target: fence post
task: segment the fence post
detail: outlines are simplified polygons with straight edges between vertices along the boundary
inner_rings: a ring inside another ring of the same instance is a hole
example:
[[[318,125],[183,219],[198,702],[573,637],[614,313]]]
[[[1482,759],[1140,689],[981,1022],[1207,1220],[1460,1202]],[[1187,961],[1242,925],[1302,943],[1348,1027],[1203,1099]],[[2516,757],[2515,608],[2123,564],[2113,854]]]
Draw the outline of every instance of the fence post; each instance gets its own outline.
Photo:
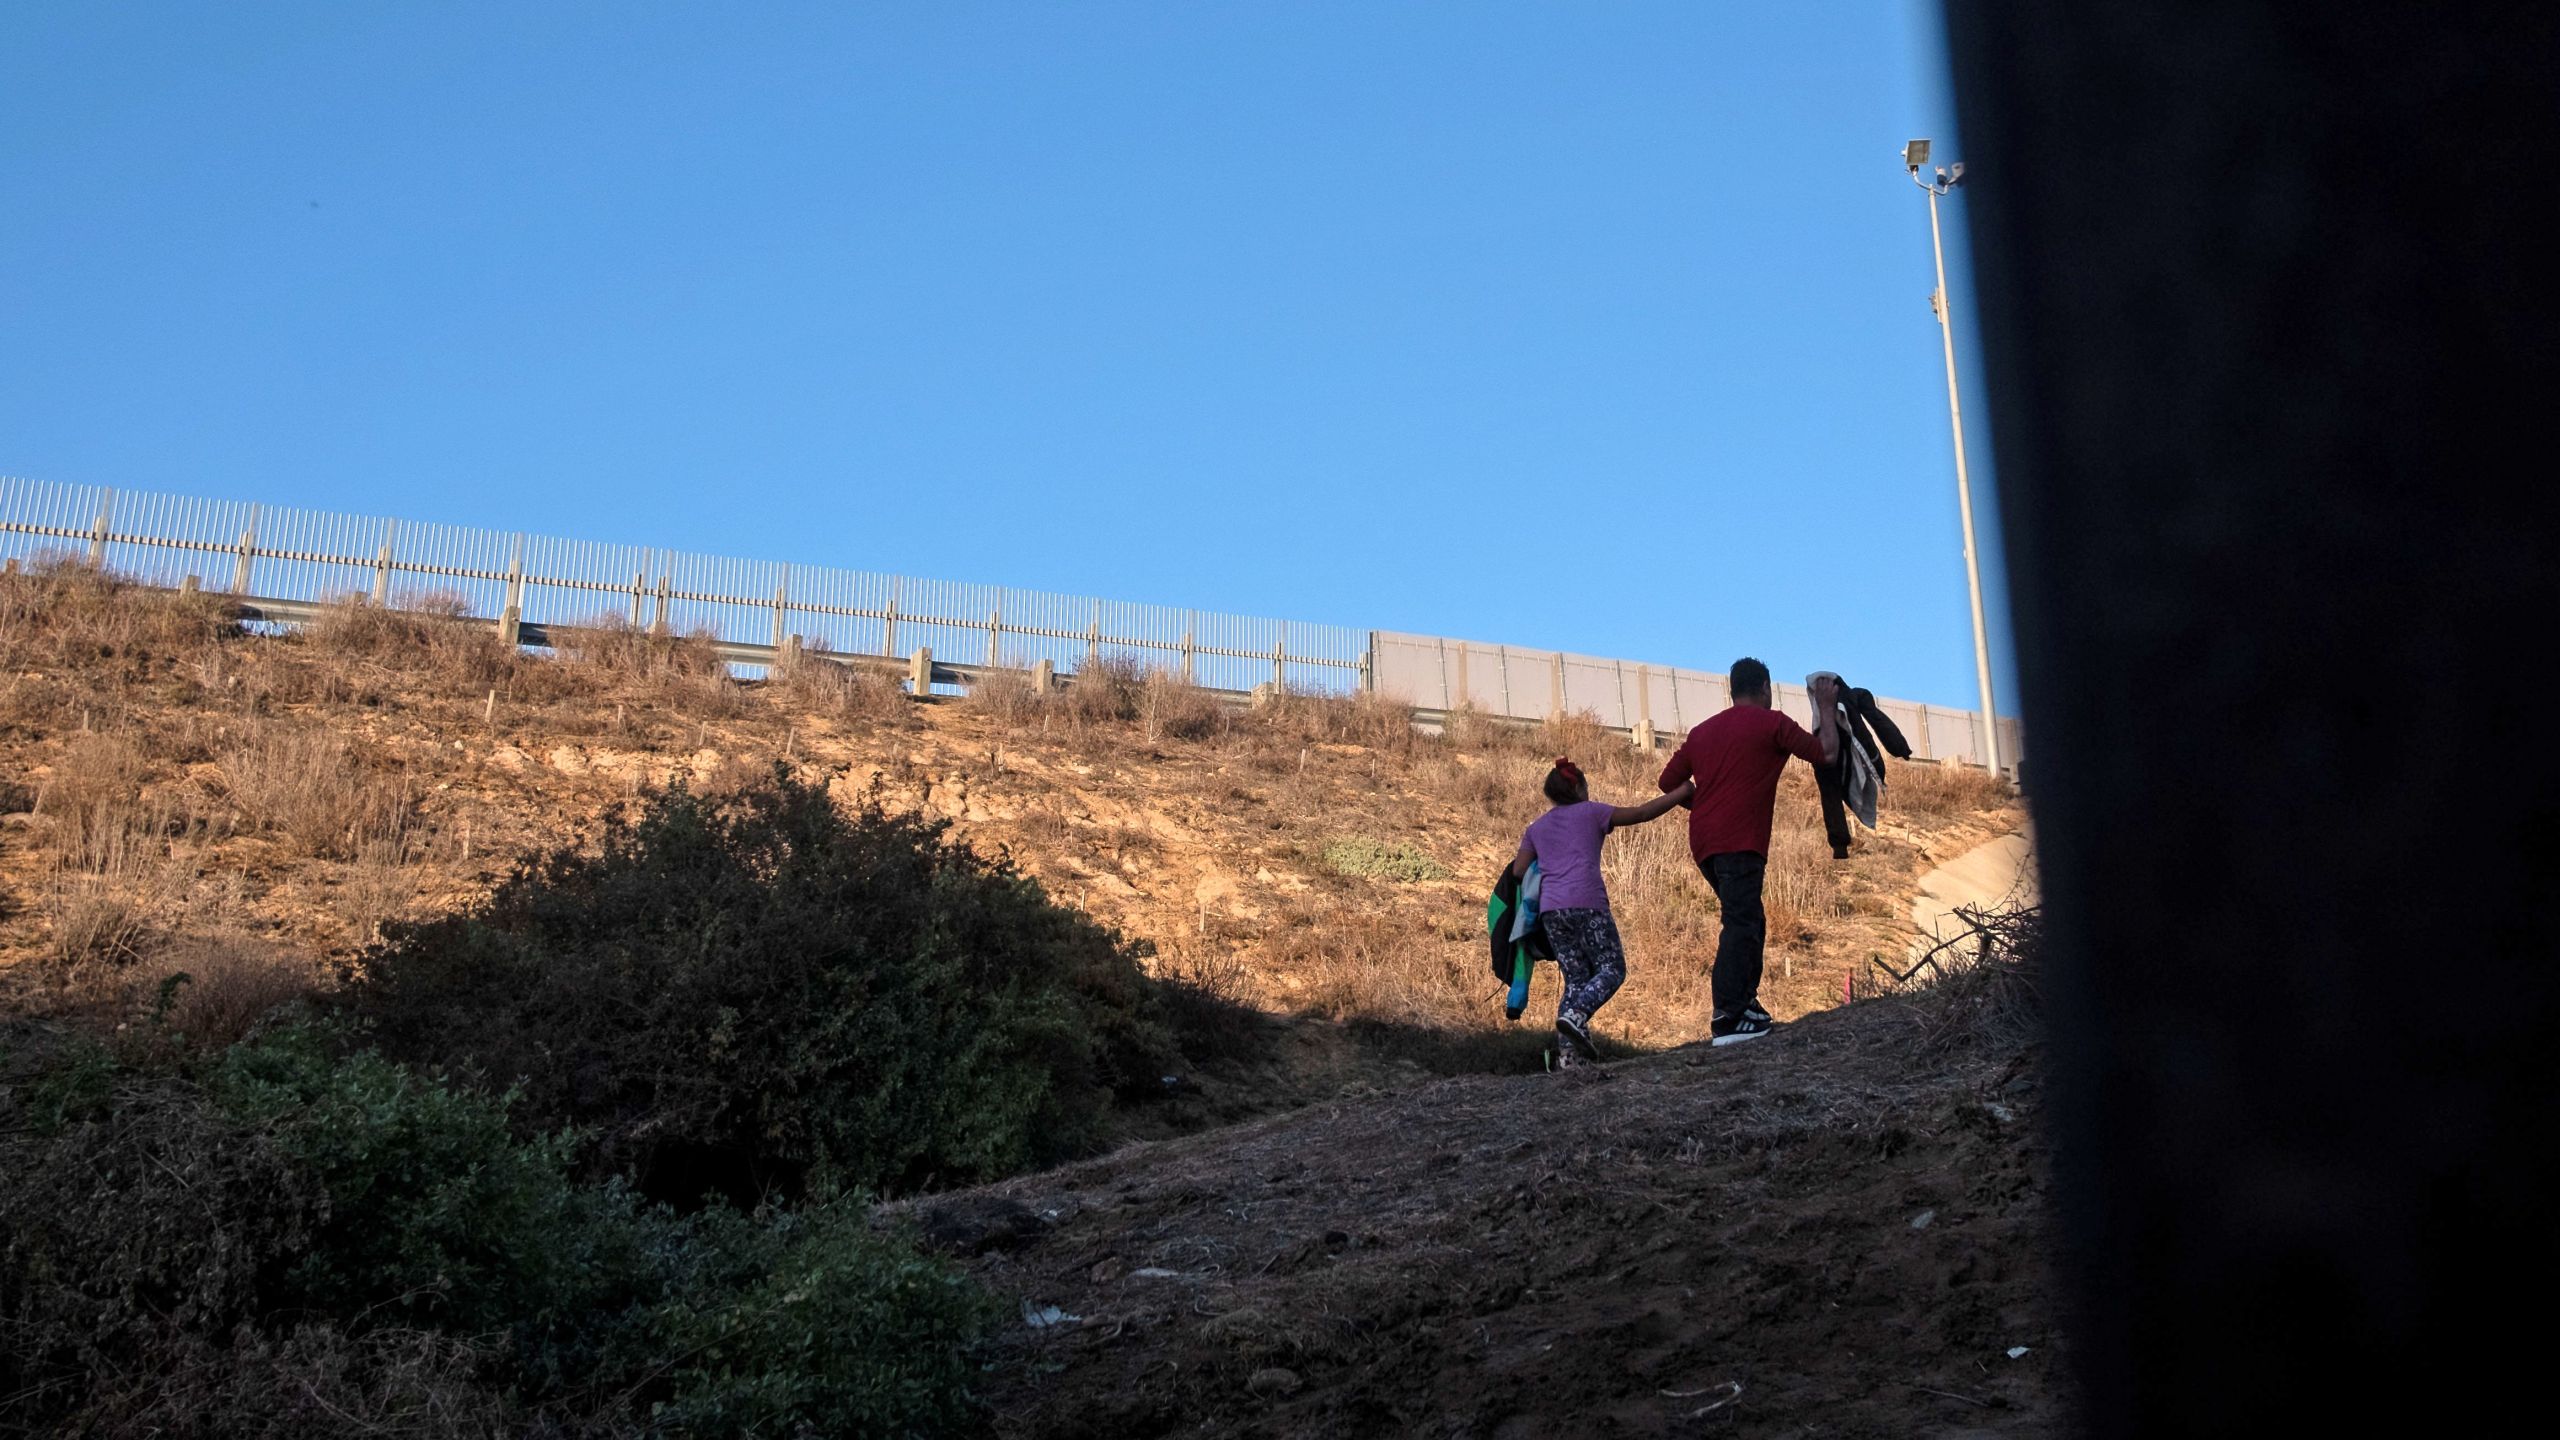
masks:
[[[1919,716],[1919,735],[1916,750],[1916,758],[1927,760],[1935,758],[1931,736],[1931,725],[1930,708],[1924,701],[1918,704]]]
[[[198,575],[190,573],[183,576],[179,589],[179,594],[192,596],[200,592],[201,581]],[[9,562],[9,568],[14,572],[15,564],[14,559]]]
[[[773,629],[773,646],[778,651],[783,648],[786,637],[786,618],[788,607],[788,564],[782,567],[775,595]]]
[[[110,528],[114,492],[112,486],[102,489],[99,507],[94,522],[88,556],[88,563],[93,567],[102,567],[106,541]]]
[[[261,506],[253,504],[251,508],[251,524],[241,533],[231,592],[236,597],[246,597],[249,592],[253,558],[256,553],[258,526],[262,512]]]
[[[1564,660],[1562,652],[1553,652],[1550,665],[1551,717],[1560,722],[1565,714]]]
[[[1508,663],[1507,646],[1497,645],[1497,658],[1499,685],[1502,701],[1502,713],[1506,719],[1513,718],[1514,710],[1508,675]]]
[[[1197,611],[1193,609],[1187,612],[1186,625],[1182,648],[1182,677],[1187,684],[1195,680],[1195,669]]]
[[[1094,603],[1093,619],[1089,628],[1085,667],[1090,670],[1098,661],[1098,649],[1101,636],[1101,623],[1103,602],[1098,598]]]
[[[1360,658],[1359,676],[1361,694],[1375,696],[1378,687],[1377,658],[1379,647],[1379,633],[1373,630],[1367,633],[1367,644]]]
[[[892,576],[891,592],[884,620],[883,656],[895,656],[896,633],[903,578],[898,576]]]
[[[1046,694],[1056,688],[1054,662],[1048,658],[1040,658],[1031,670],[1031,684],[1035,693]]]
[[[664,636],[669,633],[669,606],[671,586],[671,576],[662,570],[658,578],[654,600],[654,610],[650,628],[652,634]]]
[[[1635,739],[1638,746],[1650,752],[1658,747],[1650,710],[1650,665],[1638,664],[1638,715],[1635,733]]]
[[[1000,663],[1000,640],[1002,632],[1002,609],[1003,589],[999,587],[995,606],[991,611],[988,626],[988,638],[985,664],[992,670]]]
[[[776,647],[778,668],[786,674],[797,668],[802,657],[803,639],[799,634],[793,633],[785,636]]]
[[[1272,682],[1274,697],[1278,697],[1286,691],[1285,673],[1286,653],[1285,649],[1286,631],[1286,621],[1281,621],[1279,625],[1273,653],[1273,675]]]
[[[1472,707],[1472,693],[1468,669],[1471,646],[1461,640],[1456,655],[1456,697],[1452,699],[1444,695],[1444,709],[1453,709],[1461,707]]]
[[[932,695],[933,675],[932,653],[929,647],[920,647],[913,652],[910,663],[910,684],[912,692],[917,698],[928,698]]]
[[[386,520],[383,539],[378,552],[372,599],[377,608],[388,605],[394,553],[393,547],[397,520]]]

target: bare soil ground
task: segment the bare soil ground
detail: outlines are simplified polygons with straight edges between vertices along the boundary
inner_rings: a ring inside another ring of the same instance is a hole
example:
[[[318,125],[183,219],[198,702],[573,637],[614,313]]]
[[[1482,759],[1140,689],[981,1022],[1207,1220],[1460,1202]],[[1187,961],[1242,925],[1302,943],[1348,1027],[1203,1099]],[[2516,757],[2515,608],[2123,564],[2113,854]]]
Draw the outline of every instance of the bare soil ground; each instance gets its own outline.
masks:
[[[1054,1324],[1015,1327],[994,1399],[1000,1434],[1025,1437],[1268,1436],[2034,1435],[2059,1429],[2059,1346],[2045,1271],[2045,1176],[2034,1069],[2024,1051],[1933,1042],[1920,1002],[1893,996],[1817,1016],[1741,1047],[1688,1047],[1555,1076],[1455,1078],[1171,1141],[913,1206],[929,1237],[966,1254],[991,1286]]]

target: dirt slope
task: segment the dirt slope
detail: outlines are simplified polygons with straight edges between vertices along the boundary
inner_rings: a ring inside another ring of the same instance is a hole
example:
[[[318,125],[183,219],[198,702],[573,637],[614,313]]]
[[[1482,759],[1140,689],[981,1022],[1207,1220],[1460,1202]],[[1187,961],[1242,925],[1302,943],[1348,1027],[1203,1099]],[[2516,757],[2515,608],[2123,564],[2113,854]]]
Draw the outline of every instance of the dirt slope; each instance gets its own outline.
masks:
[[[2044,1184],[2033,1070],[2019,1052],[1933,1050],[1917,1002],[1886,998],[1813,1017],[1751,1046],[1681,1049],[1560,1076],[1457,1078],[1120,1152],[1097,1161],[917,1205],[928,1234],[965,1253],[998,1292],[1075,1318],[1013,1326],[996,1407],[1005,1436],[1529,1436],[1727,1433],[1871,1436],[2047,1434],[2058,1425],[2058,1351],[2042,1264]]]
[[[44,1009],[93,990],[113,1004],[149,997],[157,974],[299,970],[315,982],[357,958],[380,922],[467,904],[520,857],[589,834],[603,810],[677,778],[713,788],[773,762],[833,776],[840,793],[947,820],[960,841],[1008,857],[1062,898],[1153,946],[1155,967],[1225,999],[1312,1024],[1291,1037],[1260,1101],[1249,1085],[1224,1116],[1438,1072],[1536,1065],[1539,1033],[1501,1022],[1479,940],[1484,889],[1541,803],[1536,787],[1552,755],[1578,755],[1606,799],[1645,796],[1661,760],[1577,721],[1531,733],[1460,722],[1447,737],[1418,736],[1396,706],[1302,698],[1238,715],[1163,677],[1125,676],[1046,698],[1005,691],[922,703],[827,666],[769,683],[737,684],[683,640],[608,635],[586,651],[545,659],[501,648],[482,626],[352,607],[299,635],[245,636],[215,606],[67,574],[0,581],[0,1005]],[[1847,977],[1909,945],[1911,896],[1922,871],[2024,822],[2013,795],[1973,772],[1895,765],[1882,823],[1844,863],[1827,857],[1809,775],[1791,766],[1770,875],[1771,956],[1764,998],[1783,1019],[1836,1003]],[[1604,1044],[1653,1049],[1702,1034],[1715,911],[1674,817],[1612,839],[1606,866],[1629,951],[1630,981],[1596,1026]],[[1555,979],[1543,966],[1530,1014],[1552,1016]]]

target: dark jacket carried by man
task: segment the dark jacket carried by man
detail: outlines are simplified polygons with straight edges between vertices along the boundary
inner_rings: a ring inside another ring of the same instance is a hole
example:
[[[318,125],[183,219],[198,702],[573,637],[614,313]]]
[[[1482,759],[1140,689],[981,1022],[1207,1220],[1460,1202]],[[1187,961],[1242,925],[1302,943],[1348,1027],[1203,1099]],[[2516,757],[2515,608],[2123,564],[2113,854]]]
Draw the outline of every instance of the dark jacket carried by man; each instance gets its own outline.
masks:
[[[1881,791],[1884,754],[1907,760],[1914,753],[1900,730],[1876,703],[1872,691],[1851,687],[1836,675],[1844,724],[1852,743],[1842,745],[1837,759],[1830,765],[1814,764],[1827,838],[1835,859],[1847,859],[1851,837],[1847,815],[1854,813],[1872,830]]]

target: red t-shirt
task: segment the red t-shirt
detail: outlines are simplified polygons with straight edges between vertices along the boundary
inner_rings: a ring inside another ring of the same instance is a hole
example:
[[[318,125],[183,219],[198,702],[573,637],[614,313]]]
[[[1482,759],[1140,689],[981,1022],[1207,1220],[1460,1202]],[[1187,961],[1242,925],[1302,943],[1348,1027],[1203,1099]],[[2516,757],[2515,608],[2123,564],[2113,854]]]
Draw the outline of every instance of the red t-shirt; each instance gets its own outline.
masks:
[[[1819,765],[1822,755],[1819,739],[1781,711],[1756,706],[1736,705],[1694,726],[1659,776],[1659,788],[1666,792],[1693,778],[1698,784],[1689,819],[1690,850],[1700,860],[1722,853],[1749,852],[1766,856],[1770,844],[1776,787],[1789,754]]]

